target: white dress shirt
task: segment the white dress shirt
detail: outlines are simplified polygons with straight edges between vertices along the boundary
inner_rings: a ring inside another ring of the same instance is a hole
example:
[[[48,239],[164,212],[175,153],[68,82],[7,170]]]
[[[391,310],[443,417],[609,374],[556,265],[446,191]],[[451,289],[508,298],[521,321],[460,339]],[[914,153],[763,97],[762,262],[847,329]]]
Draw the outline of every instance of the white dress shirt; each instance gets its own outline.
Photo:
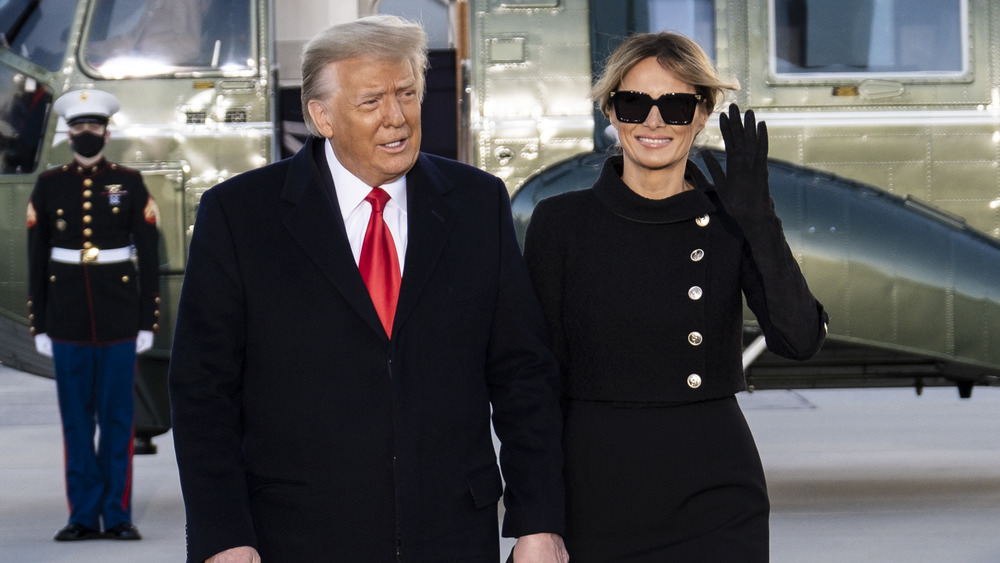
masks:
[[[337,199],[343,216],[349,241],[355,262],[359,263],[363,242],[371,212],[371,206],[365,199],[373,187],[367,185],[344,167],[337,159],[332,149],[330,142],[326,141],[324,145],[327,160],[335,186]],[[407,240],[406,181],[405,176],[398,180],[379,186],[389,194],[390,198],[383,210],[383,218],[392,236],[399,261],[400,274],[404,272],[404,262]]]

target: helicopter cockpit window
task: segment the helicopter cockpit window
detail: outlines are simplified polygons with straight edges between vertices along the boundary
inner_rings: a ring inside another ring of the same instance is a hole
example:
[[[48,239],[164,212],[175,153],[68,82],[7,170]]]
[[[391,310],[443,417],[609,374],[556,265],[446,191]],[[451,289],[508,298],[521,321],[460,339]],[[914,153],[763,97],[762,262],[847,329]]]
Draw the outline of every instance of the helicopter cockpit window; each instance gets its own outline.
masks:
[[[245,0],[97,0],[91,12],[81,51],[86,64],[107,78],[153,75],[207,69],[235,72],[249,70],[252,63],[250,3]]]
[[[856,75],[865,77],[960,76],[967,69],[967,0],[841,0],[834,2],[826,0],[772,0],[772,69],[778,75],[793,75],[798,78]]]
[[[0,174],[25,174],[34,171],[37,167],[39,151],[44,138],[46,118],[52,101],[52,95],[44,86],[33,79],[12,70],[4,66],[0,66]]]
[[[35,0],[0,0],[0,48],[8,48],[15,53],[50,71],[56,71],[61,67],[67,46],[70,25],[78,0],[49,0],[42,2]]]
[[[710,59],[715,60],[715,33],[714,0],[648,0],[647,4],[649,28],[649,32],[670,31],[679,33],[695,41],[706,53]]]

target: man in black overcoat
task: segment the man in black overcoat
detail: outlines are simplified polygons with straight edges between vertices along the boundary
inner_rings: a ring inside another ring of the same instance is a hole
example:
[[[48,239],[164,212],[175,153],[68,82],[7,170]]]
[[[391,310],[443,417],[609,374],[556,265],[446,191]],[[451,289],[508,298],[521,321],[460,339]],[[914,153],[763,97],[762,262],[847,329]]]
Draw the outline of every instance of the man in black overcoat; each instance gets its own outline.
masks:
[[[303,54],[303,109],[313,136],[294,157],[236,177],[209,190],[201,198],[179,309],[169,374],[174,438],[187,516],[189,561],[497,562],[499,557],[497,502],[504,494],[504,536],[519,537],[513,553],[517,562],[566,562],[561,537],[564,515],[557,366],[547,348],[544,323],[515,239],[504,182],[473,167],[419,152],[426,39],[420,26],[385,15],[331,27],[310,41]],[[398,283],[387,294],[367,276],[368,237],[374,223],[388,228],[386,250]],[[499,468],[491,436],[491,418],[501,444]]]

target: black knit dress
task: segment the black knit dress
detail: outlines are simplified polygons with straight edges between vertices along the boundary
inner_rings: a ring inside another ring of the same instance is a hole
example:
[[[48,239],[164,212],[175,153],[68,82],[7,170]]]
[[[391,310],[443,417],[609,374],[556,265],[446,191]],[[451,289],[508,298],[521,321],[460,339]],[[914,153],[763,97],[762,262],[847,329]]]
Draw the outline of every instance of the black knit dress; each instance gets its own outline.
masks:
[[[741,227],[726,211],[697,166],[688,162],[687,179],[697,188],[662,200],[649,200],[636,194],[621,181],[622,157],[611,157],[593,188],[545,199],[536,208],[527,232],[525,254],[564,373],[567,506],[567,546],[573,562],[767,561],[769,506],[762,466],[752,436],[733,394],[745,388],[742,363],[743,296],[757,318],[771,351],[790,358],[806,359],[818,351],[825,337],[826,313],[810,292],[773,213]]]

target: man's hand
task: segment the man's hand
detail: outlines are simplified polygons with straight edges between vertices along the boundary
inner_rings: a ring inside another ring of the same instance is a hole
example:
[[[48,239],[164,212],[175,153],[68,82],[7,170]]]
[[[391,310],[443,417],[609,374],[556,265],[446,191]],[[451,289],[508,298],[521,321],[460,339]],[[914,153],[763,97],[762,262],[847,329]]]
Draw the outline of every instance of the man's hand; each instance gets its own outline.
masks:
[[[140,330],[138,333],[136,340],[136,353],[141,354],[151,349],[153,342],[154,335],[152,331]]]
[[[569,559],[563,540],[559,535],[550,533],[541,533],[519,537],[512,551],[513,563],[568,563]]]
[[[36,350],[41,355],[51,358],[53,354],[52,347],[52,340],[44,333],[35,335],[34,339]]]
[[[261,563],[261,558],[255,548],[248,546],[243,546],[232,548],[208,558],[205,563]]]

